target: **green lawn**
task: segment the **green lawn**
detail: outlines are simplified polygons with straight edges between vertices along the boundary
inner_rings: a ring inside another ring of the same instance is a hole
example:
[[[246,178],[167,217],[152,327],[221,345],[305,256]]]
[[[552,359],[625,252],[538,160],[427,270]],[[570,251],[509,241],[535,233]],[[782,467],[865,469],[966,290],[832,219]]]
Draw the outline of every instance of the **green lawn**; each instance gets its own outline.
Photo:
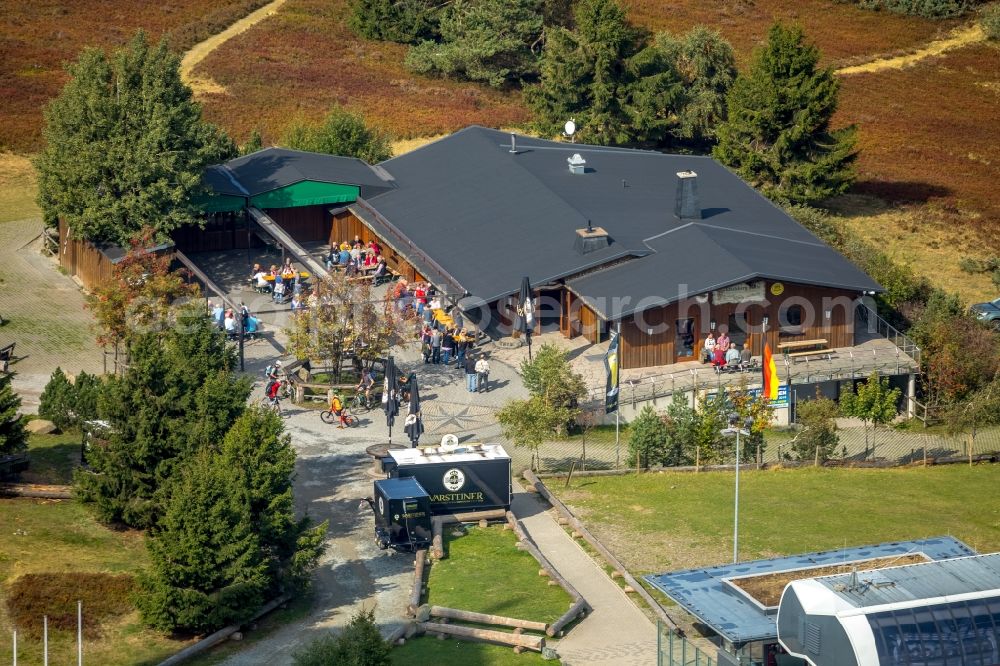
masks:
[[[740,558],[749,559],[941,535],[953,535],[980,552],[1000,551],[1000,503],[996,499],[1000,481],[1000,465],[950,466],[922,468],[867,469],[809,468],[742,472],[741,477],[740,514]],[[734,477],[733,473],[663,473],[575,479],[567,490],[561,482],[549,485],[634,573],[658,572],[727,562],[732,554]]]
[[[11,633],[4,597],[7,582],[24,573],[55,572],[119,572],[134,573],[148,562],[142,534],[135,531],[113,531],[97,523],[82,505],[69,500],[0,499],[0,603],[0,636],[10,637]],[[143,628],[136,612],[111,626],[105,626],[103,639],[85,642],[84,653],[86,663],[114,666],[128,664],[157,663],[189,642],[171,640]],[[50,664],[75,663],[75,632],[51,631],[50,636]],[[19,663],[34,664],[41,663],[41,642],[22,638],[19,642]],[[9,640],[0,640],[0,663],[11,663],[11,645]]]
[[[446,526],[444,534],[447,558],[433,563],[430,568],[426,603],[473,611],[551,623],[563,614],[570,606],[570,598],[561,587],[548,585],[549,578],[538,576],[539,564],[530,554],[515,548],[516,538],[512,532],[503,530],[500,526],[466,528],[463,535],[457,536],[456,528]],[[511,648],[449,639],[421,637],[393,650],[393,664],[411,666],[449,664],[503,666],[509,664],[523,665],[543,662],[541,655],[529,652],[516,656]]]
[[[447,558],[433,563],[430,568],[426,603],[460,609],[550,623],[559,618],[569,607],[570,598],[561,587],[547,585],[549,578],[538,576],[539,564],[530,554],[515,548],[516,539],[513,532],[504,530],[499,526],[467,528],[465,536],[454,537],[455,528],[446,526],[444,533]]]
[[[30,468],[21,474],[21,481],[28,483],[67,485],[72,482],[72,471],[80,462],[81,435],[77,432],[46,435],[30,435],[28,452],[30,459]]]

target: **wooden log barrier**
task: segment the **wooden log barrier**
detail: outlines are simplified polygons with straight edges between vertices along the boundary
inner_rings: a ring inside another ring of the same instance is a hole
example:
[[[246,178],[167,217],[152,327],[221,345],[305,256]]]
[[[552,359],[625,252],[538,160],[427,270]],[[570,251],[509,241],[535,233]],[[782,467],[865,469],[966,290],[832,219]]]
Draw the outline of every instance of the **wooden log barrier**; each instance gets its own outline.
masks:
[[[590,608],[585,599],[581,597],[571,605],[568,611],[551,625],[546,631],[546,634],[551,637],[555,637],[561,632],[563,628],[582,614],[586,613]]]
[[[430,610],[431,616],[451,619],[480,624],[505,626],[541,632],[545,632],[548,627],[547,623],[531,621],[508,617],[437,606],[432,606]]]
[[[0,495],[5,496],[15,496],[31,498],[58,499],[72,499],[72,487],[61,485],[29,484],[13,483],[0,483]]]
[[[420,600],[422,595],[424,575],[427,551],[426,549],[418,549],[415,554],[415,565],[413,589],[411,590],[410,603],[407,608],[408,613],[413,616],[416,612],[416,610],[420,605]]]
[[[502,508],[494,510],[448,514],[444,514],[432,517],[432,535],[431,554],[434,559],[444,559],[445,555],[443,547],[443,526],[447,524],[466,522],[477,522],[483,520],[504,520],[506,513]]]
[[[521,647],[540,652],[545,646],[545,638],[526,634],[517,634],[500,631],[481,629],[449,624],[444,624],[433,622],[420,623],[420,628],[426,632],[454,636],[515,647]]]
[[[521,524],[516,518],[512,512],[507,512],[507,518],[520,542],[524,550],[526,550],[536,559],[551,579],[559,584],[570,596],[575,601],[582,598],[580,594],[571,583],[564,578],[551,564],[535,545],[527,536]]]

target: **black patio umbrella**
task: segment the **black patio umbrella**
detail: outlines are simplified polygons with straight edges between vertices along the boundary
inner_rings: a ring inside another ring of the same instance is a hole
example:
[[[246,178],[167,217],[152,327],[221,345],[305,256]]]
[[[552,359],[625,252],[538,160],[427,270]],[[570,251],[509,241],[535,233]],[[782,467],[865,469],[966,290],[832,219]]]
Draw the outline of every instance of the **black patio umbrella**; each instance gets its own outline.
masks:
[[[416,373],[410,373],[407,383],[409,392],[409,406],[404,428],[414,448],[418,445],[420,437],[424,430],[422,419],[419,393]]]
[[[393,360],[392,356],[388,356],[385,365],[385,381],[382,399],[387,421],[387,425],[389,430],[389,442],[391,445],[391,435],[395,417],[398,413],[398,404],[397,400],[398,384],[398,371]]]
[[[517,305],[517,319],[515,323],[516,330],[520,330],[524,335],[528,346],[529,360],[531,359],[531,335],[534,324],[534,307],[532,299],[532,290],[529,278],[526,275],[522,280]]]

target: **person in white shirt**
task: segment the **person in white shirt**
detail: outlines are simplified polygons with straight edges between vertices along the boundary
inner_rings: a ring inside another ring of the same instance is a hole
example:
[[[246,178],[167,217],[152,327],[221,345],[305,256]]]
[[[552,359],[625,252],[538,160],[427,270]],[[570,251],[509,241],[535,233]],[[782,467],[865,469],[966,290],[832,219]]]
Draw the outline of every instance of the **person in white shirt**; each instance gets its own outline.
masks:
[[[259,271],[252,276],[256,279],[256,285],[257,289],[261,291],[265,291],[269,289],[269,283],[266,279],[267,274],[262,270],[257,270]]]
[[[703,362],[711,362],[716,344],[716,341],[713,333],[709,332],[704,342],[703,349]]]
[[[490,369],[489,363],[484,356],[482,356],[475,362],[475,369],[477,376],[477,384],[478,388],[477,392],[489,391],[488,386],[488,377]]]

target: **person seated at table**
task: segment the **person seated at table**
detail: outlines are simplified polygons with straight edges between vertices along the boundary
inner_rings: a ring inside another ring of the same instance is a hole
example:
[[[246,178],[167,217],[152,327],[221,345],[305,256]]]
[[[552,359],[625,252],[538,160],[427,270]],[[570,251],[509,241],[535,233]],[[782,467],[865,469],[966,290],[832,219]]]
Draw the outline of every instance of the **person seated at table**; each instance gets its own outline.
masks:
[[[724,351],[728,350],[730,345],[731,341],[727,333],[727,327],[721,325],[720,329],[720,333],[716,341],[716,345],[722,347]]]
[[[740,352],[735,344],[730,344],[725,354],[726,366],[737,367],[740,361]]]
[[[713,333],[710,330],[703,344],[702,357],[703,362],[711,362],[713,359],[714,350],[716,345],[716,340]]]
[[[261,267],[259,263],[254,263],[252,269],[250,273],[251,279],[255,277],[257,273],[261,272]]]
[[[349,252],[351,257],[356,263],[358,265],[360,265],[361,257],[361,247],[358,243],[351,248]]]
[[[378,286],[382,280],[388,275],[388,269],[384,259],[385,258],[379,257],[372,273],[373,285]]]
[[[282,274],[286,275],[294,273],[294,269],[292,265],[292,260],[290,257],[286,257],[285,261],[282,267]]]
[[[371,239],[369,242],[367,247],[373,252],[376,256],[381,255],[381,246],[377,243],[375,239]]]
[[[345,277],[353,277],[357,275],[358,270],[357,263],[353,258],[349,258],[345,265]]]
[[[258,270],[254,277],[256,280],[256,288],[258,292],[265,293],[269,291],[271,287],[269,281],[267,280],[268,274],[262,270]]]
[[[379,262],[379,258],[374,252],[369,249],[365,253],[365,257],[364,262],[366,268],[374,268]]]
[[[752,363],[752,354],[750,348],[749,343],[744,343],[743,347],[740,353],[740,364],[741,368],[746,369],[750,367]]]
[[[227,337],[235,337],[236,333],[236,320],[233,311],[230,309],[225,312],[224,327]]]
[[[325,259],[325,264],[327,269],[332,270],[339,266],[339,259],[340,255],[339,250],[335,247],[331,247]]]
[[[279,273],[277,265],[270,265],[269,274],[272,277],[276,277],[280,274]]]
[[[344,246],[346,243],[341,245],[340,249],[339,258],[339,264],[346,269],[347,266],[351,259],[350,247],[345,248]]]
[[[714,347],[713,352],[712,365],[717,368],[721,367],[725,365],[725,350],[718,344]]]

